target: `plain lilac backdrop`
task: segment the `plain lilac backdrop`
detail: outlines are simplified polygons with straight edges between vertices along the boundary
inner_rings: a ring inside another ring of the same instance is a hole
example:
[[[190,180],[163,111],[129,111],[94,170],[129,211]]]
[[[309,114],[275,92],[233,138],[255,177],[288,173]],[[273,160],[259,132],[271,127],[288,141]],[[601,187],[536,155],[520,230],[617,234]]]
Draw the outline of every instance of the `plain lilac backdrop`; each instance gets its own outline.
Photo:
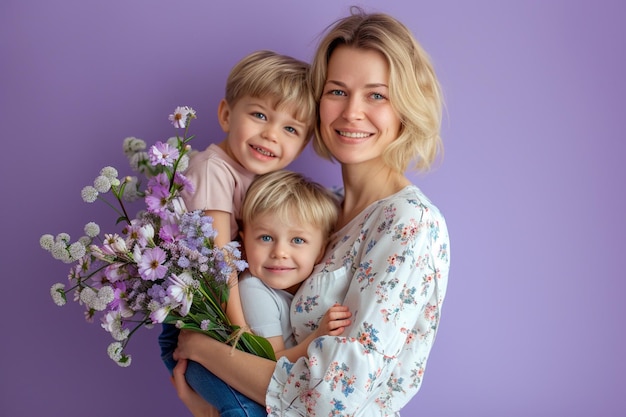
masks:
[[[405,410],[403,416],[626,416],[623,376],[626,372],[624,326],[625,310],[624,236],[626,232],[624,102],[626,95],[626,3],[617,0],[397,1],[361,1],[368,9],[389,12],[407,24],[431,54],[445,91],[448,112],[443,129],[446,151],[444,163],[427,176],[411,176],[446,214],[452,238],[452,272],[440,329],[421,390]],[[0,363],[0,415],[9,417],[60,416],[185,416],[157,355],[157,330],[141,331],[128,348],[134,359],[130,368],[118,368],[104,353],[110,337],[96,324],[86,324],[76,303],[57,308],[48,296],[51,284],[64,280],[68,269],[38,247],[40,234],[66,231],[78,238],[86,221],[97,220],[104,229],[113,230],[113,213],[103,205],[86,206],[78,195],[104,165],[127,166],[120,149],[123,137],[134,135],[151,143],[172,135],[166,117],[176,105],[190,105],[198,111],[196,147],[223,138],[214,117],[227,72],[240,57],[256,49],[272,49],[307,60],[311,58],[319,31],[346,12],[349,1],[164,1],[4,0],[0,5],[0,114],[2,118],[2,201],[0,257],[2,280]],[[291,166],[328,185],[339,184],[338,169],[308,152]]]

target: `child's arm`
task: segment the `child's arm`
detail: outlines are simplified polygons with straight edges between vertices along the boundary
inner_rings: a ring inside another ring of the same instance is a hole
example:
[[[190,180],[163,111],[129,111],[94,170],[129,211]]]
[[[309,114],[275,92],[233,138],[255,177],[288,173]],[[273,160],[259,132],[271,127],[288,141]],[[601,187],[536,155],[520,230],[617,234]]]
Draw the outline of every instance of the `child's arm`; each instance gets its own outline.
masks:
[[[242,327],[246,326],[246,323],[243,312],[239,293],[237,272],[234,272],[230,279],[230,289],[229,298],[226,307],[226,314],[232,324]],[[230,213],[216,210],[205,210],[204,214],[213,218],[213,227],[217,232],[214,242],[217,247],[225,247],[231,240]]]
[[[281,337],[279,342],[276,347],[272,339],[278,339],[278,337],[268,338],[274,348],[276,359],[285,356],[292,362],[294,362],[301,357],[307,357],[307,350],[310,343],[317,338],[324,335],[335,336],[342,334],[346,326],[351,324],[349,318],[352,315],[346,306],[336,304],[329,309],[320,321],[318,328],[297,345],[288,349],[284,349],[284,343]],[[276,348],[282,346],[281,350]]]

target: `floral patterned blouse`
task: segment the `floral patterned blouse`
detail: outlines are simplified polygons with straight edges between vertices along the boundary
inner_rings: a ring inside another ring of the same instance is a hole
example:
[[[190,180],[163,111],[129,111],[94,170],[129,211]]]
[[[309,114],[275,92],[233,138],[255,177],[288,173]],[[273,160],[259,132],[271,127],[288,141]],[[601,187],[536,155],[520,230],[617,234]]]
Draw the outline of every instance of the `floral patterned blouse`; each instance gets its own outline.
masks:
[[[412,185],[391,196],[372,204],[333,236],[325,257],[295,295],[291,308],[291,319],[296,339],[301,340],[315,328],[319,320],[334,303],[347,305],[352,313],[352,324],[338,337],[326,336],[316,339],[308,348],[309,358],[301,358],[293,364],[283,356],[277,363],[266,397],[268,416],[398,416],[401,409],[417,392],[421,384],[428,356],[434,340],[446,290],[449,267],[449,237],[444,218],[438,210],[417,187]]]

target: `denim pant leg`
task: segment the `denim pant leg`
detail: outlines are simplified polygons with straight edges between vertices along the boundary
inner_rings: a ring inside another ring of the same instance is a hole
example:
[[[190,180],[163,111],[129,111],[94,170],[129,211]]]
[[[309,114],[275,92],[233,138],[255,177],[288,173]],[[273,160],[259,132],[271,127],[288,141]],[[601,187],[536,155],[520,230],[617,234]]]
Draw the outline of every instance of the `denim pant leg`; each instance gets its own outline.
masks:
[[[267,417],[267,413],[265,407],[259,404],[232,388],[197,362],[189,361],[185,375],[188,384],[202,397],[218,409],[221,417]]]
[[[158,342],[161,349],[161,358],[171,375],[177,362],[172,357],[177,345],[179,330],[175,325],[163,323],[162,326],[162,330],[158,338]]]
[[[221,417],[268,417],[264,407],[235,390],[228,385],[201,365],[193,361],[189,361],[185,375],[188,384],[201,396],[207,401],[217,408],[220,413]],[[162,331],[159,337],[159,344],[161,348],[161,358],[171,374],[177,362],[173,358],[173,353],[176,347],[179,331],[174,325],[168,324],[163,324]]]

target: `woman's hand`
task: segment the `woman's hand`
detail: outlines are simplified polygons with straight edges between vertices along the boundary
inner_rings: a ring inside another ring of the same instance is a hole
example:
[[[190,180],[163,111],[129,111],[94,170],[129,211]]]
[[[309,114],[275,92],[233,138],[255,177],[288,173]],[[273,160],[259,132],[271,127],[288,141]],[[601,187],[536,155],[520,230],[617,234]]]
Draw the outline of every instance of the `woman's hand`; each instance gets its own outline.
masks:
[[[178,361],[182,359],[195,359],[191,356],[196,353],[198,346],[208,337],[198,332],[187,330],[181,330],[179,334],[177,347],[173,354],[173,358]]]
[[[212,405],[207,402],[192,389],[187,383],[184,375],[187,367],[187,359],[179,359],[178,362],[173,371],[173,376],[171,377],[171,381],[175,388],[180,399],[190,411],[194,417],[219,417],[219,413]]]

